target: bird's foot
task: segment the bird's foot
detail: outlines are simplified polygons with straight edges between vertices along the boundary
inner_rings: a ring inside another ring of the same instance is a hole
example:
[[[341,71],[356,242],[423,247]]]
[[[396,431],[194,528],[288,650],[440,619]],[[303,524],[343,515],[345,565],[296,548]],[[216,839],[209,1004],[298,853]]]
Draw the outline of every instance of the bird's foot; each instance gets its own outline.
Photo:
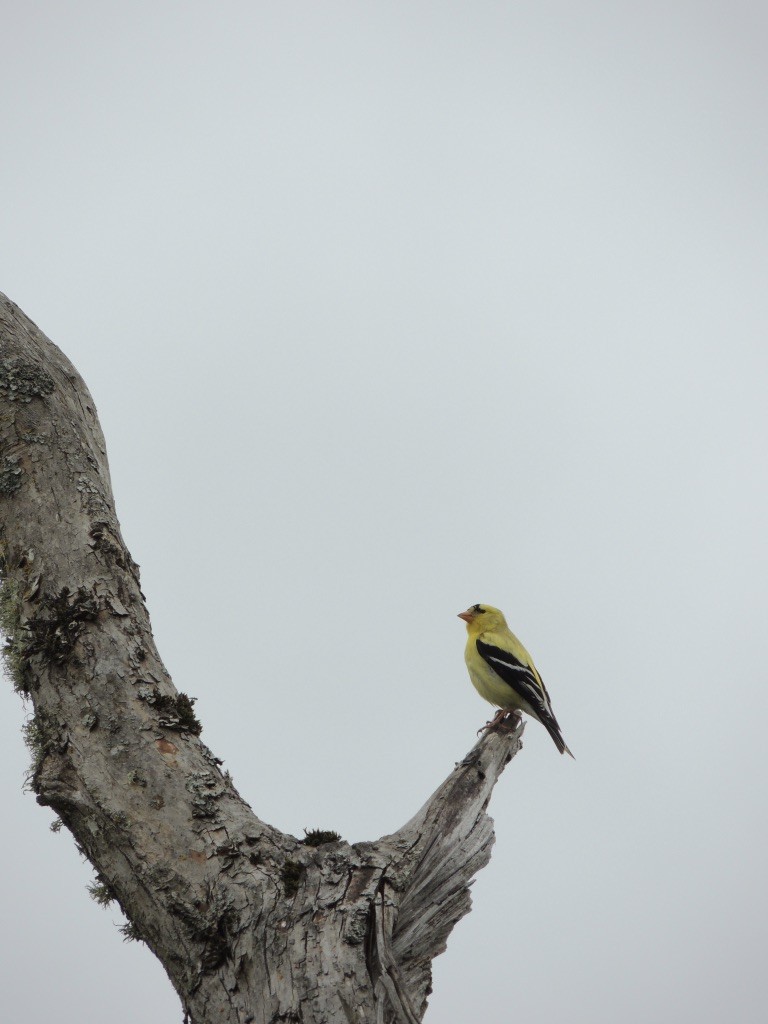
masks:
[[[493,719],[485,724],[478,732],[478,735],[487,730],[492,730],[499,729],[503,731],[514,731],[517,727],[522,717],[520,712],[516,710],[506,709],[503,708],[498,710]]]

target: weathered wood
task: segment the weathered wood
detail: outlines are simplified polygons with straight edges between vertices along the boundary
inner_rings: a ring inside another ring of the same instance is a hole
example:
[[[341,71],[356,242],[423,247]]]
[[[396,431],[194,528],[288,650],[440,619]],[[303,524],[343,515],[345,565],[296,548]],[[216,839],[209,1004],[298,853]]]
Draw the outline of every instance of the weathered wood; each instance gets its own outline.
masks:
[[[15,685],[33,704],[31,785],[39,802],[54,808],[98,873],[105,897],[117,899],[136,933],[160,958],[193,1024],[276,1024],[279,1020],[313,1024],[419,1024],[431,989],[431,960],[443,950],[452,927],[470,909],[469,883],[489,859],[494,836],[486,808],[500,772],[521,746],[522,725],[484,735],[416,815],[396,833],[371,843],[326,842],[313,847],[264,823],[252,811],[202,740],[192,706],[175,688],[157,653],[135,563],[123,542],[115,513],[104,441],[90,394],[70,362],[12,302],[0,295],[0,536],[3,582],[0,598],[7,664]]]

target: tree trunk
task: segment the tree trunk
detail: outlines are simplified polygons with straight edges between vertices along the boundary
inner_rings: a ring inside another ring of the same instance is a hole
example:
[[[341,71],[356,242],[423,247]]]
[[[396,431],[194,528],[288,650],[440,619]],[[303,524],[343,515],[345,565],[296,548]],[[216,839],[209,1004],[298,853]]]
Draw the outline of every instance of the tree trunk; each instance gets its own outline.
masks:
[[[415,1024],[423,1018],[430,990],[432,959],[443,950],[452,927],[470,909],[469,882],[488,861],[494,836],[486,808],[499,774],[521,745],[522,725],[485,733],[414,818],[393,835],[351,846],[329,834],[310,835],[303,842],[259,820],[203,742],[191,702],[176,690],[156,651],[136,566],[124,545],[115,513],[104,441],[90,394],[69,361],[13,303],[0,294],[0,546],[3,582],[0,603],[6,662],[15,686],[35,708],[26,739],[34,752],[30,783],[39,803],[52,806],[98,873],[101,897],[118,900],[134,934],[150,946],[164,966],[193,1024],[272,1024],[295,1021],[305,1024]]]

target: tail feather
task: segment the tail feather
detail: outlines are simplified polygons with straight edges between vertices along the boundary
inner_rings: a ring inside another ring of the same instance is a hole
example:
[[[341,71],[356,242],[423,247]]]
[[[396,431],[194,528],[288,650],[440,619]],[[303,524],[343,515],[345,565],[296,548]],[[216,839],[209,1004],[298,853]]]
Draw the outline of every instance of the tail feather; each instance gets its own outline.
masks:
[[[560,728],[555,718],[549,716],[539,719],[547,730],[554,742],[560,754],[566,753],[574,759],[576,759],[566,744],[561,733]]]

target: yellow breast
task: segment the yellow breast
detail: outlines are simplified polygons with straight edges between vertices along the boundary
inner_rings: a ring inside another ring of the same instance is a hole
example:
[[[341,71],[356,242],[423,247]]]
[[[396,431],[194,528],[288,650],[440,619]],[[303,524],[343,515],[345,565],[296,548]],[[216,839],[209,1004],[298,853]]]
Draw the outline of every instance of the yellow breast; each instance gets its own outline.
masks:
[[[482,698],[494,705],[501,708],[523,710],[530,713],[527,704],[521,700],[513,689],[499,677],[497,673],[479,656],[473,639],[468,642],[465,654],[465,658],[471,681]]]

